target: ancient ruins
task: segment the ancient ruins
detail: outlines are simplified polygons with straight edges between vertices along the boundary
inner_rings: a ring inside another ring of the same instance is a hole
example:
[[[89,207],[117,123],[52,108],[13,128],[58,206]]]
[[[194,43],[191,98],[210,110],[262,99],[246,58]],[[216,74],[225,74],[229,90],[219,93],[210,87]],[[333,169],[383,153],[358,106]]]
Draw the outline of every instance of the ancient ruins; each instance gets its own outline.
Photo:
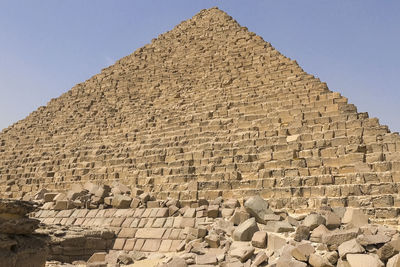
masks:
[[[85,266],[91,267],[116,266],[210,267],[299,266],[325,267],[330,266],[400,266],[400,234],[398,230],[400,199],[400,137],[366,113],[361,113],[339,93],[330,91],[325,83],[303,71],[297,63],[281,54],[260,37],[241,26],[227,14],[215,7],[200,12],[126,57],[60,96],[0,133],[0,208],[0,267]]]

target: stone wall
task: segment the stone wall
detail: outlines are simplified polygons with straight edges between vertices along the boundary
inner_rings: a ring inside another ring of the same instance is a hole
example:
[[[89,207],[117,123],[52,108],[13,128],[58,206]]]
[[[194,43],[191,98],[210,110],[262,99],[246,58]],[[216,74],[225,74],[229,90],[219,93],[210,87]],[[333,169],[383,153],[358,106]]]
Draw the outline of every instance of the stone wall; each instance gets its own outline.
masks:
[[[6,197],[23,197],[42,188],[50,190],[65,190],[77,183],[84,184],[88,181],[100,181],[106,185],[118,181],[153,193],[157,199],[171,198],[192,201],[204,198],[211,200],[219,196],[239,199],[258,194],[268,199],[274,208],[311,210],[323,205],[361,207],[377,218],[396,218],[399,212],[400,150],[400,137],[366,113],[361,113],[340,94],[329,90],[326,84],[302,70],[296,62],[284,56],[261,38],[240,25],[225,13],[213,8],[199,13],[106,69],[35,111],[23,120],[2,131],[0,135],[0,194]]]

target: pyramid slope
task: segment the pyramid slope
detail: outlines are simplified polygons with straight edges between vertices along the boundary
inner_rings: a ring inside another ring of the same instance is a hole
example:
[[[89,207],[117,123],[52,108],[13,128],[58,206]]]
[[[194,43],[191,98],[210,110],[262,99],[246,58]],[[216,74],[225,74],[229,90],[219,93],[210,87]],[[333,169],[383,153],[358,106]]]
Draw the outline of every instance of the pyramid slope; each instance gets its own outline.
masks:
[[[224,12],[214,8],[201,12],[106,69],[35,111],[23,120],[2,131],[0,135],[0,192],[7,197],[17,197],[44,187],[57,190],[68,189],[72,183],[82,183],[91,180],[107,183],[117,180],[151,191],[159,198],[173,197],[188,201],[204,197],[210,199],[219,196],[241,198],[258,193],[269,200],[275,208],[312,209],[324,204],[335,206],[361,206],[372,210],[377,219],[394,218],[397,214],[398,192],[400,173],[400,138],[365,113],[358,113],[355,106],[347,103],[347,99],[327,88],[326,84],[303,71],[296,62],[284,56],[261,38],[240,25]]]

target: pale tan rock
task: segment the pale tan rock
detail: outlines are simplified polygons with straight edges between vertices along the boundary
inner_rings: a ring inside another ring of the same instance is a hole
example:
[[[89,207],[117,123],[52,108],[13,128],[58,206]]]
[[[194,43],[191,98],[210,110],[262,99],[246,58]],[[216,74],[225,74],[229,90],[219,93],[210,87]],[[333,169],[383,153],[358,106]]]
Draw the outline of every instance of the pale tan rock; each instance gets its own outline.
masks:
[[[250,216],[248,212],[242,209],[236,208],[238,209],[235,209],[234,213],[231,218],[230,221],[236,226],[242,223],[250,218]]]
[[[47,192],[49,193],[45,193],[43,198],[45,203],[50,202],[52,202],[54,199],[58,194],[59,193],[51,192]]]
[[[309,264],[313,267],[331,267],[335,266],[333,265],[324,257],[320,255],[313,253],[315,254],[311,254],[309,258]]]
[[[322,236],[330,232],[324,225],[320,225],[311,232],[310,237],[309,236],[310,241],[320,243],[322,242]]]
[[[400,254],[398,254],[394,256],[389,259],[386,266],[389,267],[400,267]]]
[[[196,258],[196,264],[201,265],[216,265],[218,262],[216,256],[213,254],[207,253],[203,255],[197,255]]]
[[[310,244],[308,243],[304,243],[306,244],[301,244],[296,246],[291,252],[291,254],[296,260],[300,261],[307,262],[310,255],[314,253],[315,251],[314,247]]]
[[[257,232],[255,232],[251,240],[251,243],[253,247],[262,248],[266,248],[267,242],[267,232],[259,231]]]
[[[257,222],[261,223],[266,224],[266,221],[264,220],[264,216],[268,214],[273,214],[272,210],[269,209],[269,205],[268,202],[259,196],[254,196],[249,198],[245,201],[244,206],[247,212],[254,217],[255,217]]]
[[[111,205],[115,208],[124,209],[129,208],[132,201],[131,197],[123,195],[114,195],[114,196],[112,200]]]
[[[276,234],[270,233],[268,234],[267,249],[271,251],[276,251],[285,246],[287,242],[284,238]]]
[[[205,237],[205,240],[211,248],[218,248],[220,244],[220,239],[218,235],[214,234],[210,234]]]
[[[348,254],[347,257],[347,261],[351,267],[383,267],[384,265],[380,260],[370,255],[366,254]]]
[[[247,246],[243,246],[245,247],[240,247],[232,250],[229,252],[230,256],[231,256],[238,259],[242,262],[244,262],[248,260],[248,259],[252,257],[255,249],[253,247]]]
[[[310,236],[310,231],[309,227],[308,227],[304,225],[300,225],[296,228],[295,233],[295,234],[293,238],[295,241],[299,242],[303,240],[308,240],[308,239]],[[317,238],[316,235],[317,234],[314,234],[314,238]]]
[[[304,220],[302,224],[310,228],[310,231],[314,230],[316,228],[320,225],[324,225],[326,224],[326,220],[322,215],[313,213],[307,216]]]
[[[268,256],[265,251],[262,251],[262,250],[258,252],[251,266],[254,267],[256,267],[268,261]]]
[[[362,210],[354,208],[347,208],[342,219],[342,223],[345,224],[349,224],[353,227],[360,227],[365,225],[368,224],[368,216],[364,214]]]
[[[322,237],[322,242],[327,245],[339,245],[349,240],[353,239],[357,237],[359,233],[359,228],[353,228],[355,229],[345,230],[338,230],[323,234]]]
[[[383,234],[378,234],[374,235],[360,235],[357,237],[357,241],[360,245],[364,246],[380,244],[386,243],[390,241],[392,239],[388,236]]]
[[[252,238],[254,233],[258,231],[259,229],[256,222],[255,218],[250,218],[241,224],[234,230],[233,235],[233,240],[238,241],[251,241]]]
[[[219,206],[217,205],[211,205],[208,207],[207,216],[207,217],[212,218],[217,218],[219,215]]]
[[[341,258],[345,258],[347,254],[360,254],[365,252],[365,249],[358,243],[356,239],[351,239],[353,240],[346,241],[339,245],[338,249],[339,255]]]
[[[88,260],[87,263],[101,262],[105,262],[106,261],[106,257],[107,253],[105,252],[96,252],[98,253],[94,253]]]
[[[295,231],[295,230],[291,224],[286,221],[268,221],[267,220],[266,225],[264,228],[266,231],[271,232],[280,233],[291,232]]]

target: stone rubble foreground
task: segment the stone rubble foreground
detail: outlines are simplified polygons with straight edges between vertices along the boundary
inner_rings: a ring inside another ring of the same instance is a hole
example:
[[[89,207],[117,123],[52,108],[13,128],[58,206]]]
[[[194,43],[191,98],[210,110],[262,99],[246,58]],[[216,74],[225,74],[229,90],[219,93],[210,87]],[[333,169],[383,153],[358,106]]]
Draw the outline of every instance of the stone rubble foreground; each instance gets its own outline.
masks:
[[[397,266],[400,262],[400,234],[398,230],[384,225],[370,223],[367,215],[357,208],[334,207],[323,206],[315,212],[303,214],[294,214],[270,208],[268,201],[258,196],[249,197],[242,202],[235,199],[225,199],[219,197],[210,202],[204,199],[182,203],[175,199],[156,200],[151,193],[145,193],[136,189],[131,190],[122,184],[115,183],[111,186],[85,184],[86,188],[111,188],[93,206],[90,202],[71,209],[66,204],[63,210],[59,210],[58,201],[75,202],[68,197],[61,199],[48,198],[49,193],[57,197],[60,193],[45,192],[37,201],[42,205],[41,210],[31,214],[44,224],[52,225],[38,231],[53,236],[64,237],[64,242],[68,245],[68,236],[75,236],[77,232],[85,232],[84,227],[101,227],[102,230],[92,230],[92,234],[81,234],[71,242],[75,244],[93,244],[90,239],[96,240],[98,247],[92,247],[92,254],[88,253],[88,247],[82,246],[75,251],[75,257],[66,254],[74,253],[72,248],[52,246],[49,258],[60,262],[48,262],[48,266],[65,266],[67,262],[74,265],[101,266],[161,266],[165,267],[186,266],[206,267],[211,266],[241,267],[252,266],[311,266],[315,267],[342,266]],[[92,199],[96,195],[85,188],[78,192],[74,188],[63,195],[68,196],[85,196],[85,199]],[[123,205],[113,199],[123,199],[120,195],[130,199]],[[87,252],[79,254],[79,250]],[[55,251],[60,251],[56,256]]]

